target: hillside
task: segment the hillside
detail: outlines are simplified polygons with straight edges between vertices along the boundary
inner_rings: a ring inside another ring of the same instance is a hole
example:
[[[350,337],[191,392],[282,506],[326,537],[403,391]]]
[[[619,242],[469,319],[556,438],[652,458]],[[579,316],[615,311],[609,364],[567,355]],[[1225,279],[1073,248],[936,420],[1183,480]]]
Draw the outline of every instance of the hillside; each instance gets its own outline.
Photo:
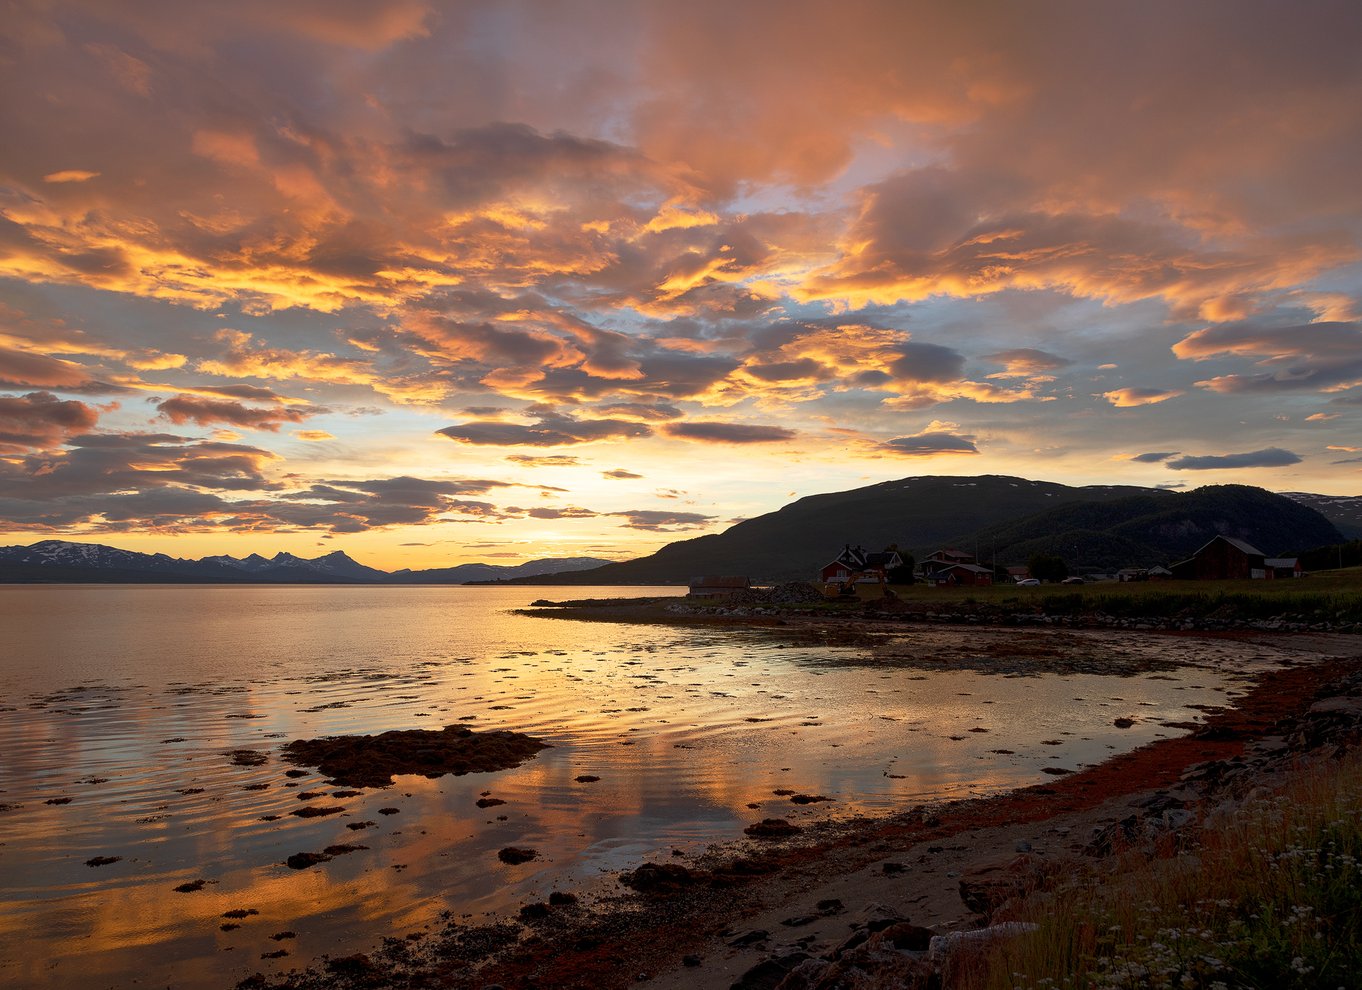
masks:
[[[1323,495],[1299,492],[1283,492],[1282,495],[1317,511],[1337,527],[1344,537],[1351,540],[1362,539],[1362,496],[1339,496]]]
[[[978,541],[1001,563],[1023,563],[1036,553],[1060,555],[1073,568],[1110,570],[1127,566],[1165,565],[1188,556],[1218,533],[1245,540],[1270,555],[1297,555],[1309,548],[1339,541],[1339,532],[1324,516],[1296,500],[1247,485],[1208,486],[1182,494],[1136,495],[1110,501],[1073,504],[983,530]]]
[[[964,542],[963,534],[1080,501],[1098,503],[1144,493],[1156,499],[1173,497],[1157,490],[1111,486],[1072,487],[1054,483],[1003,476],[956,477],[920,476],[885,482],[850,491],[808,496],[778,510],[737,524],[722,533],[669,544],[648,557],[545,579],[529,579],[526,583],[561,584],[620,584],[681,583],[698,574],[745,574],[762,581],[805,580],[850,541],[878,550],[892,543],[918,554],[951,542]]]
[[[848,541],[877,550],[893,543],[919,557],[943,546],[956,545],[1002,563],[1023,563],[1035,552],[1054,553],[1088,569],[1146,565],[1184,558],[1219,531],[1245,539],[1272,555],[1338,541],[1340,535],[1323,516],[1291,499],[1247,486],[1214,486],[1188,493],[1115,486],[1074,487],[1004,476],[956,477],[927,476],[901,479],[844,492],[810,496],[716,534],[670,544],[647,557],[584,571],[524,580],[536,584],[634,584],[683,582],[697,574],[745,574],[760,582],[807,579]]]

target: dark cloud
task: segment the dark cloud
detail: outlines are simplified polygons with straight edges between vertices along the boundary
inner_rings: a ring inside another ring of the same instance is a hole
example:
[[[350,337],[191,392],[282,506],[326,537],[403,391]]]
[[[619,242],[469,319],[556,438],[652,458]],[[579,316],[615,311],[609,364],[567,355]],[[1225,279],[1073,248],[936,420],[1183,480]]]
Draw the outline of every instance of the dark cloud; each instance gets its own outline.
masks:
[[[892,439],[877,445],[876,449],[889,453],[906,456],[926,456],[956,453],[975,454],[979,453],[973,437],[960,435],[948,432],[924,432],[914,435]]]
[[[798,435],[796,431],[780,426],[719,422],[686,422],[667,424],[660,428],[662,433],[675,438],[707,442],[739,444],[778,442],[793,439]]]
[[[645,420],[660,421],[680,418],[684,414],[680,409],[672,405],[661,403],[656,404],[634,403],[614,403],[599,407],[597,411],[604,414],[615,416],[628,416]]]
[[[1257,451],[1220,455],[1184,456],[1168,462],[1166,466],[1174,470],[1201,470],[1234,469],[1265,467],[1280,467],[1300,463],[1302,458],[1293,452],[1280,448],[1267,448]]]
[[[321,410],[277,406],[268,408],[249,407],[239,402],[224,399],[220,400],[201,398],[190,395],[181,395],[158,403],[157,408],[164,418],[177,425],[192,421],[200,425],[224,423],[239,427],[277,432],[283,423],[301,423]]]
[[[1255,358],[1255,365],[1266,370],[1255,374],[1229,374],[1197,382],[1199,386],[1223,393],[1325,390],[1351,386],[1362,380],[1362,324],[1323,321],[1309,324],[1284,326],[1247,323],[1224,324],[1195,331],[1173,346],[1173,351],[1180,358],[1202,361],[1217,357]]]
[[[233,385],[198,385],[193,388],[195,393],[209,393],[235,399],[251,401],[285,402],[285,397],[271,389],[247,384],[235,384]]]
[[[94,384],[88,371],[75,363],[21,350],[0,346],[0,387],[24,387],[55,388],[67,391],[80,390]]]
[[[21,472],[0,462],[0,520],[19,526],[62,531],[77,527],[96,532],[147,531],[174,532],[317,530],[332,533],[356,533],[392,526],[428,525],[445,520],[494,521],[538,510],[502,510],[486,500],[467,498],[514,485],[487,479],[427,479],[406,477],[320,483],[293,490],[279,490],[270,497],[225,498],[222,489],[241,488],[226,471],[226,446],[174,439],[179,444],[169,444],[161,441],[100,447],[110,456],[98,464],[49,462],[55,482],[45,474],[26,482]],[[120,488],[141,487],[111,496],[99,491],[98,477],[81,479],[93,469],[114,470],[122,457]],[[126,459],[161,456],[159,464],[170,469],[144,471],[128,467]],[[217,491],[203,490],[212,479],[208,462],[217,452]],[[193,478],[197,487],[186,487],[186,479]],[[267,487],[262,480],[252,487]]]
[[[93,428],[99,417],[98,411],[79,401],[61,400],[50,392],[38,391],[19,396],[0,396],[0,454],[55,448],[70,436]]]
[[[643,475],[624,469],[614,469],[602,472],[602,475],[607,478],[619,480],[641,479]]]
[[[919,383],[960,381],[964,376],[964,356],[948,347],[927,343],[907,342],[897,346],[900,355],[890,364],[890,371],[897,380]]]
[[[652,435],[651,428],[643,424],[622,420],[578,420],[563,414],[542,415],[535,424],[528,425],[490,421],[473,421],[440,429],[435,432],[460,442],[479,445],[518,446],[562,446],[616,438],[634,438]]]
[[[704,528],[717,517],[689,512],[672,512],[660,510],[626,510],[617,512],[607,513],[607,515],[622,517],[627,520],[624,524],[626,528],[663,532],[700,528]]]
[[[231,491],[274,490],[282,486],[268,476],[267,469],[280,458],[275,453],[253,446],[217,441],[195,440],[158,434],[104,435],[75,436],[66,442],[71,449],[42,463],[31,457],[22,467],[31,468],[29,484],[33,490],[57,493],[132,490],[187,485]]]
[[[804,358],[796,360],[766,363],[752,363],[744,366],[743,371],[764,381],[773,382],[812,379],[818,381],[826,380],[834,375],[832,369],[811,358]]]
[[[1135,455],[1129,459],[1139,463],[1156,463],[1164,461],[1176,456],[1180,451],[1167,451],[1163,452],[1148,452]]]

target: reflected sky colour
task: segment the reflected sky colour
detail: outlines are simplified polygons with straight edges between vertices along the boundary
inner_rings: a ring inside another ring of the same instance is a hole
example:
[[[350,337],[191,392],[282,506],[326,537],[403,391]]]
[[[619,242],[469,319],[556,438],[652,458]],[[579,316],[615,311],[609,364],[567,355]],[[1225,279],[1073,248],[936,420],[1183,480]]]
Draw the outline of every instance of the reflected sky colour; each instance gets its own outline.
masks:
[[[1030,629],[913,629],[899,650],[808,641],[795,631],[613,625],[515,615],[536,596],[534,588],[82,587],[0,587],[0,619],[8,633],[0,674],[0,985],[17,988],[153,985],[215,990],[257,972],[280,973],[416,932],[504,917],[558,889],[591,902],[618,892],[617,871],[742,840],[745,825],[769,816],[804,825],[1036,784],[1185,730],[1240,693],[1256,673],[1293,656],[1287,648],[1219,641]],[[278,751],[288,739],[450,725],[523,731],[551,745],[517,769],[445,777],[397,776],[392,787],[347,788],[285,761]],[[1081,671],[1000,676],[998,655],[1047,649],[1061,638]],[[310,868],[290,869],[288,857],[340,845],[361,846]],[[497,859],[507,845],[537,850],[536,860],[512,868]],[[911,661],[950,657],[948,669],[919,668]],[[796,792],[831,799],[803,806],[790,802]],[[306,807],[338,811],[309,818],[295,814]],[[1122,662],[1138,674],[1112,676]]]
[[[13,0],[0,24],[0,532],[12,544],[58,535],[180,555],[340,549],[383,569],[588,554],[625,559],[778,507],[793,497],[917,474],[1011,474],[1059,481],[1181,487],[1236,481],[1279,489],[1355,495],[1362,462],[1362,184],[1362,9],[1350,3],[563,3],[312,0],[203,3]]]

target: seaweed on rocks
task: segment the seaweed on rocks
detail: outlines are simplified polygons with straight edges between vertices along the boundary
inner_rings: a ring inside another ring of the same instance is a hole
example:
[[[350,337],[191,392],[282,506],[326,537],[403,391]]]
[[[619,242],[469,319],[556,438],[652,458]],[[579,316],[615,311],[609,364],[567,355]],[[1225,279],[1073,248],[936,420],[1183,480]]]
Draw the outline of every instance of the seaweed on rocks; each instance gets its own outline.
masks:
[[[310,740],[295,740],[284,747],[281,754],[287,762],[317,768],[336,783],[348,787],[387,787],[393,784],[393,775],[418,774],[433,778],[448,774],[461,775],[472,772],[487,772],[519,766],[549,744],[524,734],[506,730],[476,732],[462,725],[449,725],[440,730],[394,730],[374,735],[331,736]]]

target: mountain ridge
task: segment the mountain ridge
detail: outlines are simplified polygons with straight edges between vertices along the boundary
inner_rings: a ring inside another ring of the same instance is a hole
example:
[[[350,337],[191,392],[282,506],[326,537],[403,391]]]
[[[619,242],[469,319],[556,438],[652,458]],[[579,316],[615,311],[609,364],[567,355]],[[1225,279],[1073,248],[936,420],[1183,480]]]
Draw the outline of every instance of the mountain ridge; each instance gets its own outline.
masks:
[[[221,553],[196,559],[172,557],[164,553],[146,554],[101,544],[49,539],[26,546],[0,546],[0,583],[58,582],[121,583],[157,582],[221,583],[410,584],[417,583],[460,584],[467,580],[552,573],[558,568],[595,567],[607,561],[594,557],[543,558],[516,565],[468,564],[453,567],[389,572],[363,565],[339,550],[309,560],[281,550],[269,559],[255,552],[242,559]],[[472,577],[459,577],[465,568]]]
[[[1341,541],[1354,515],[1362,522],[1362,497],[1322,496],[1296,492],[1279,494],[1248,486],[1209,486],[1186,493],[1121,485],[1072,486],[1001,475],[967,477],[926,475],[895,479],[841,492],[812,494],[734,525],[723,532],[674,542],[635,560],[612,562],[590,557],[545,558],[514,565],[477,563],[390,573],[358,563],[339,550],[309,560],[281,551],[270,559],[254,553],[242,558],[221,554],[193,560],[60,540],[46,540],[27,546],[0,547],[0,582],[65,581],[166,581],[243,583],[442,584],[505,582],[531,584],[675,584],[700,574],[745,574],[759,581],[808,579],[848,541],[876,549],[892,544],[919,557],[943,546],[959,546],[992,563],[1025,563],[1033,553],[1057,554],[1086,571],[1173,562],[1221,531],[1259,545],[1268,555],[1290,554]],[[1340,521],[1337,526],[1318,509],[1333,511]]]

